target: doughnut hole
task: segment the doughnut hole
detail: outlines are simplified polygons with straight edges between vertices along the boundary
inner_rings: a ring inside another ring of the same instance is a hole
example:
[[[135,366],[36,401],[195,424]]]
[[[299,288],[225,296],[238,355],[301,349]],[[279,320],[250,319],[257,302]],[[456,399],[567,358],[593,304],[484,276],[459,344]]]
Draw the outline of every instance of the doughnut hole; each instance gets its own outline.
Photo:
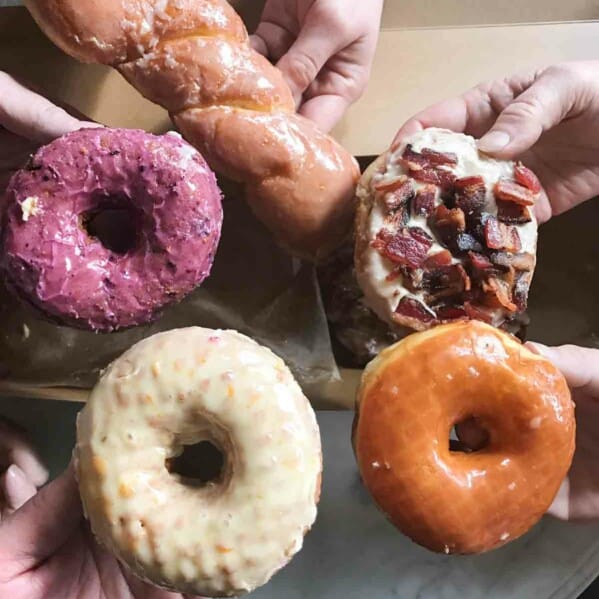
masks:
[[[103,197],[97,199],[97,207],[82,214],[81,219],[82,227],[89,237],[96,239],[108,250],[119,255],[124,255],[136,248],[139,242],[140,216],[132,206],[128,198],[115,196]]]
[[[490,438],[489,432],[481,420],[474,416],[470,416],[455,423],[451,429],[449,441],[449,448],[451,452],[457,452],[470,453],[479,451],[488,447]]]
[[[176,477],[181,484],[192,487],[201,487],[209,485],[220,485],[225,481],[227,467],[225,454],[217,444],[211,441],[204,440],[191,445],[183,445],[178,454],[166,460],[165,465],[170,474]]]

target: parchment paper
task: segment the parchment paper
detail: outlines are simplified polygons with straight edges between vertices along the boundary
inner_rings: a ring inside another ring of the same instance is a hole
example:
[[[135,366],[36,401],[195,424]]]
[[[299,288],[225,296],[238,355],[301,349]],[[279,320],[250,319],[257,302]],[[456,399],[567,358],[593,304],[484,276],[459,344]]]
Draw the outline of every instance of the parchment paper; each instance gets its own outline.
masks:
[[[180,304],[167,309],[159,320],[153,324],[111,334],[99,334],[55,325],[40,318],[39,314],[12,297],[3,286],[0,292],[0,372],[5,383],[16,385],[89,388],[94,384],[101,369],[130,346],[142,338],[163,330],[194,325],[216,328],[233,328],[270,347],[287,362],[306,392],[339,378],[314,268],[311,264],[299,262],[274,245],[269,235],[255,219],[233,185],[221,182],[221,188],[226,189],[225,218],[222,237],[211,276],[200,288]]]

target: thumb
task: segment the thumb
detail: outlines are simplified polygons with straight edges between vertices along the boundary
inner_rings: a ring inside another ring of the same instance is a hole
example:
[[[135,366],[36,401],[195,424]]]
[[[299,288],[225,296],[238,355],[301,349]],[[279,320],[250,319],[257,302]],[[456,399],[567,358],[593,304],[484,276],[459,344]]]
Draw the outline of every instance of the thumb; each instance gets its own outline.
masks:
[[[277,66],[282,72],[290,87],[297,104],[301,102],[302,95],[313,82],[330,58],[340,50],[340,37],[330,30],[327,24],[327,20],[320,20],[308,15],[298,37],[285,55],[278,61]]]
[[[34,568],[58,550],[81,522],[83,513],[72,464],[62,475],[43,488],[26,503],[0,524],[0,562],[3,574],[12,569],[11,576],[17,576],[25,571]]]
[[[479,140],[478,146],[481,151],[491,154],[499,158],[513,159],[529,149],[538,141],[542,134],[560,123],[566,116],[571,109],[574,102],[575,88],[565,77],[558,77],[555,71],[549,69],[542,74],[528,89],[514,99],[500,114],[492,128]]]
[[[57,106],[42,96],[30,90],[4,72],[0,72],[0,126],[15,134],[34,142],[41,143],[46,143],[69,132],[79,129],[85,126],[99,126],[93,123],[82,121],[72,116],[65,110]]]
[[[528,343],[527,346],[533,351],[549,359],[563,373],[570,388],[584,393],[599,399],[599,350],[595,349],[571,345],[567,345],[556,347],[549,347],[536,343]]]

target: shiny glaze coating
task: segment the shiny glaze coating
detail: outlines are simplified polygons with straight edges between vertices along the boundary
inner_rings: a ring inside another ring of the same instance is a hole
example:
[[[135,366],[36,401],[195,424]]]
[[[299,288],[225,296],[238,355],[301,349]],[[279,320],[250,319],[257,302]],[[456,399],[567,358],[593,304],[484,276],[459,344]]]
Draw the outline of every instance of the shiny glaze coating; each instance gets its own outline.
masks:
[[[219,239],[222,220],[221,196],[213,174],[199,153],[175,133],[160,137],[132,130],[88,129],[72,133],[40,149],[31,159],[27,167],[14,175],[7,189],[2,240],[2,268],[11,287],[25,300],[59,323],[101,331],[110,331],[147,322],[155,318],[163,307],[183,298],[208,276]],[[114,209],[125,211],[132,225],[132,247],[123,254],[112,250],[89,233],[86,224],[95,213]]]
[[[510,336],[477,320],[440,326],[426,332],[413,334],[382,352],[365,370],[359,391],[353,443],[363,481],[377,504],[395,526],[416,542],[436,552],[453,553],[474,553],[490,550],[517,538],[529,530],[543,515],[553,500],[570,466],[575,444],[574,406],[564,377],[549,361],[531,352]],[[449,451],[449,434],[453,426],[474,416],[489,436],[487,445],[477,452]]]
[[[108,64],[117,68],[144,96],[166,108],[184,136],[198,147],[212,168],[246,186],[248,202],[257,216],[271,230],[278,242],[300,256],[317,260],[339,245],[350,229],[354,206],[353,198],[359,171],[356,161],[334,140],[320,131],[309,121],[295,114],[295,105],[290,89],[277,69],[251,48],[247,32],[240,18],[225,0],[110,0],[100,3],[96,0],[27,0],[26,5],[42,29],[63,50],[81,61]]]
[[[76,464],[80,490],[86,512],[96,537],[138,576],[159,586],[195,595],[228,596],[248,592],[264,583],[301,549],[304,535],[315,521],[322,466],[320,438],[314,412],[283,361],[267,349],[234,331],[215,331],[196,327],[165,332],[141,341],[115,361],[102,376],[77,422]],[[181,453],[185,445],[211,441],[226,457],[222,473],[215,481],[195,487],[167,467],[168,460]]]

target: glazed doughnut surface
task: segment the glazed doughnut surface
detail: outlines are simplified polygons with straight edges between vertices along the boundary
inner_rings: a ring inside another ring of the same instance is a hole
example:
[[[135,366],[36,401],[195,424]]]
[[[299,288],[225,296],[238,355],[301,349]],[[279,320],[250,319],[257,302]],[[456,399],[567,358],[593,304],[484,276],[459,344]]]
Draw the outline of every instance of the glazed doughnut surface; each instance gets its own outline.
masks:
[[[526,532],[540,519],[552,502],[570,466],[575,444],[574,406],[564,377],[549,361],[531,352],[505,333],[477,320],[439,326],[426,332],[413,334],[382,352],[365,370],[358,396],[357,413],[353,437],[354,447],[362,478],[374,500],[394,525],[416,542],[436,552],[453,553],[472,553],[490,550],[517,538]],[[475,452],[450,451],[449,436],[452,427],[473,417],[488,435],[487,445]]]
[[[73,132],[39,149],[26,167],[14,175],[7,189],[1,240],[2,269],[12,289],[49,318],[62,324],[106,332],[144,323],[156,318],[164,307],[183,298],[208,276],[220,236],[222,218],[221,195],[214,175],[200,154],[177,134],[158,136],[135,130],[96,128]],[[90,225],[105,218],[105,227],[115,238],[107,245]],[[115,235],[117,215],[126,216],[122,235]]]
[[[314,412],[282,360],[250,339],[235,332],[190,328],[160,333],[137,344],[107,369],[79,418],[76,454],[79,485],[87,516],[97,538],[139,576],[155,584],[181,592],[212,596],[229,596],[249,591],[264,583],[302,548],[303,536],[315,521],[321,474],[320,438]],[[167,469],[166,461],[181,453],[183,447],[208,440],[222,451],[225,461],[221,476],[215,482],[195,487]]]
[[[368,305],[382,319],[391,324],[421,331],[440,323],[463,319],[474,318],[499,326],[512,320],[526,310],[528,292],[536,263],[537,226],[533,206],[541,190],[540,184],[533,173],[520,164],[492,159],[479,152],[472,137],[432,127],[415,134],[397,148],[381,156],[364,174],[357,190],[356,247],[355,256],[356,274]]]

